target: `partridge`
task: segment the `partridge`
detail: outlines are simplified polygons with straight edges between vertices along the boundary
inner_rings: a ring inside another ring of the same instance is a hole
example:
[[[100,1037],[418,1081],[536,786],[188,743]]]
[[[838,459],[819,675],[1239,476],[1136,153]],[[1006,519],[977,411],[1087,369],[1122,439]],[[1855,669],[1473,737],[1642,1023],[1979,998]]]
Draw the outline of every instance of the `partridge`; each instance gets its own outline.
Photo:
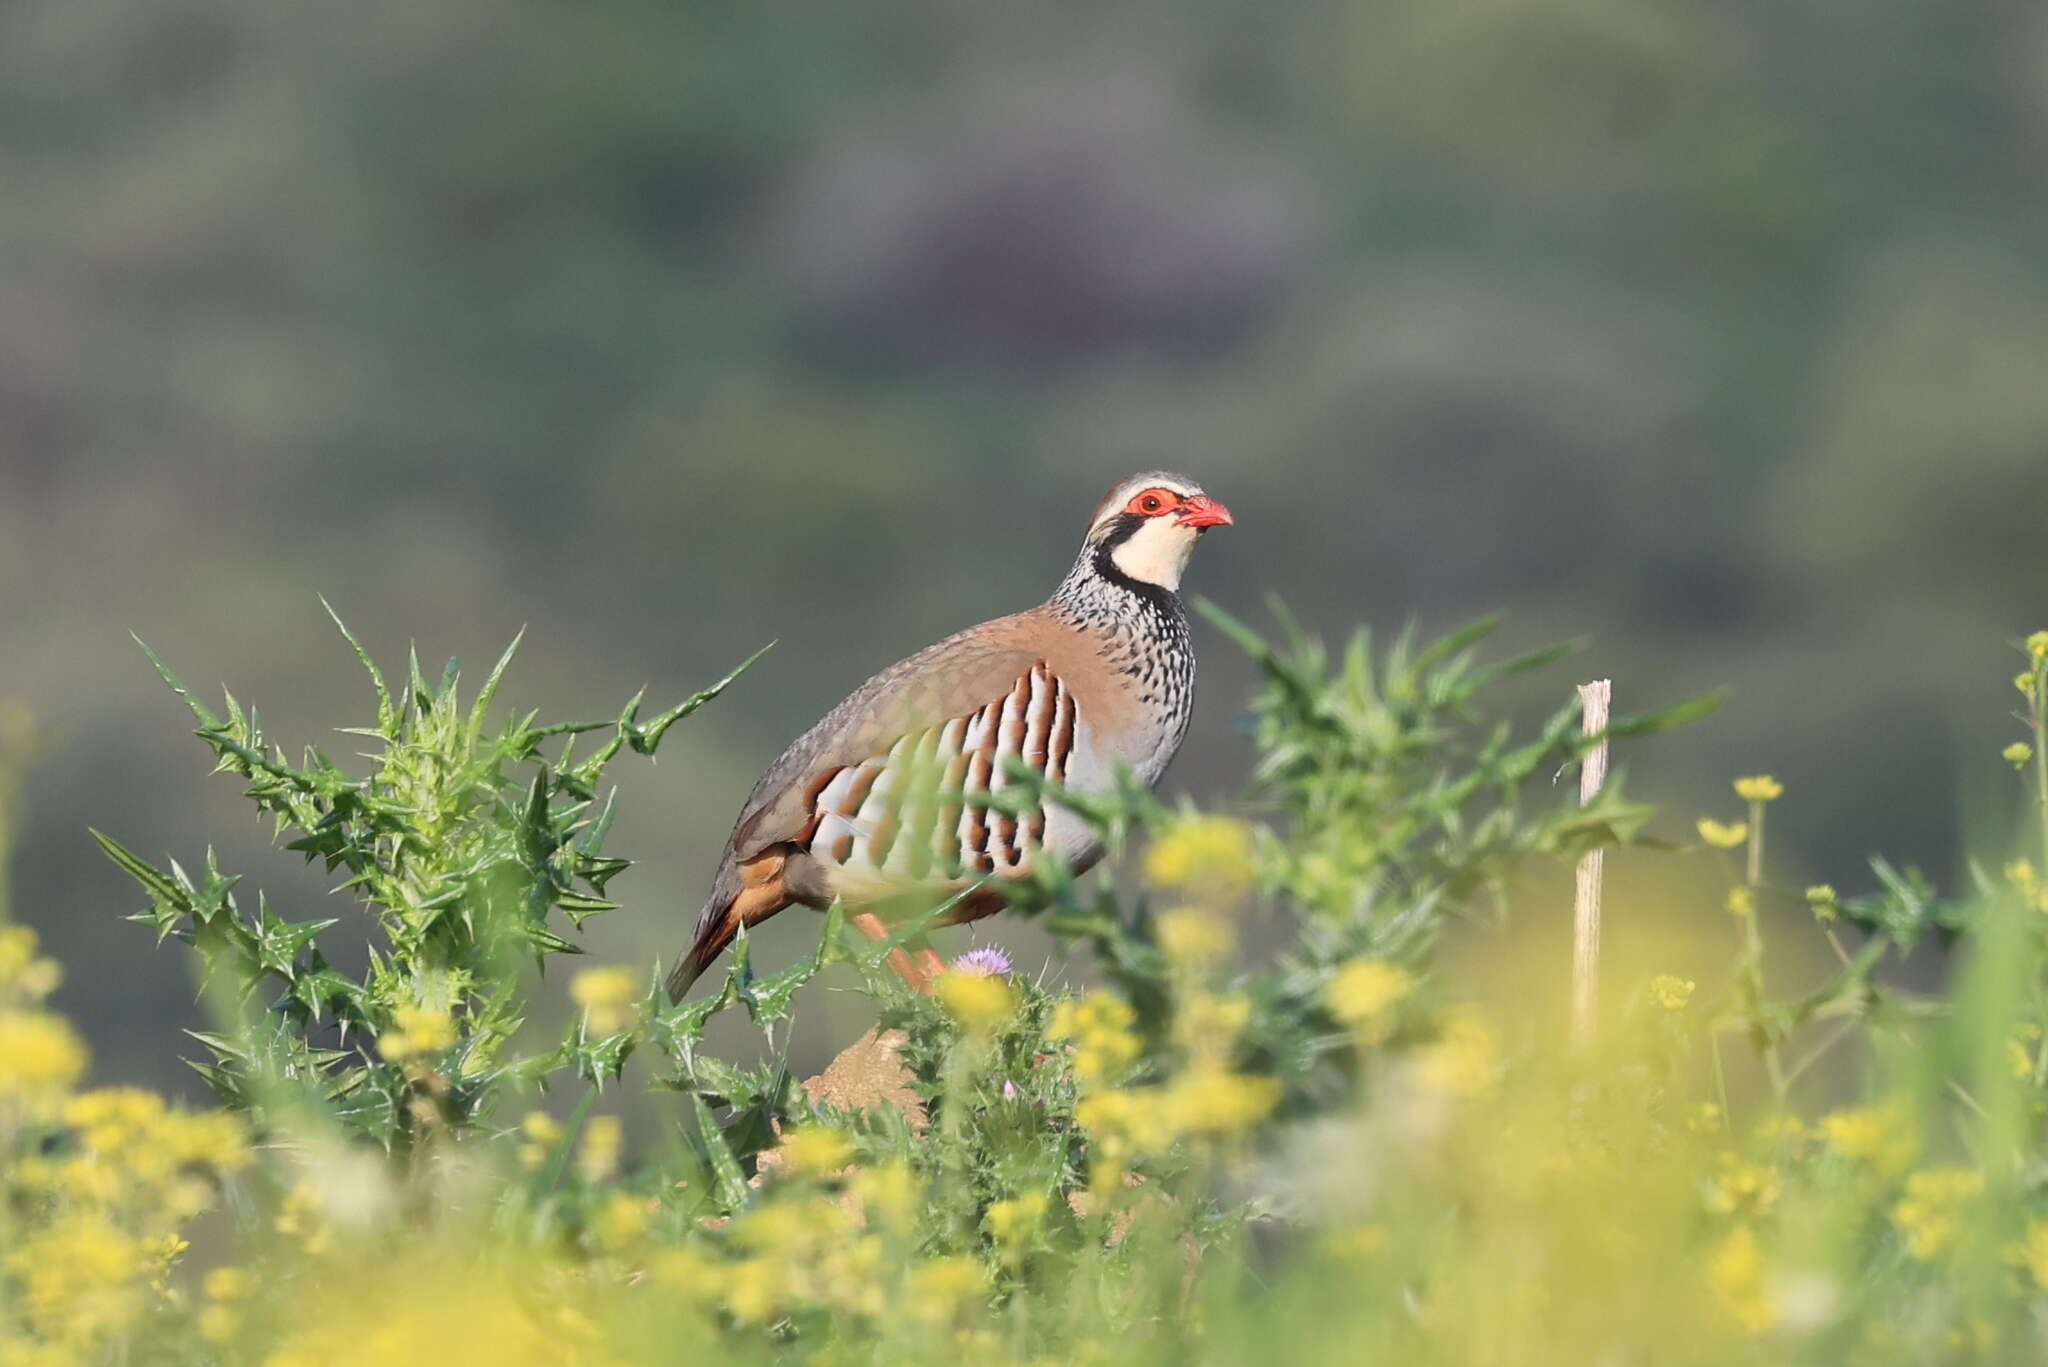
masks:
[[[738,933],[797,903],[821,910],[840,900],[864,932],[879,940],[889,933],[874,908],[907,895],[965,896],[947,913],[948,924],[978,919],[1004,906],[1003,884],[1030,876],[1038,860],[1057,858],[1078,874],[1100,858],[1102,845],[1080,817],[1053,801],[1016,815],[985,803],[1008,786],[1015,761],[1056,784],[1078,791],[1106,789],[1122,769],[1155,784],[1183,741],[1191,714],[1195,658],[1178,587],[1195,543],[1208,528],[1233,522],[1228,509],[1185,475],[1152,471],[1120,481],[1096,507],[1074,566],[1042,605],[959,632],[876,674],[790,745],[754,786],[725,848],[690,947],[668,978],[670,994],[678,999]],[[916,961],[898,948],[890,963],[921,991],[939,963],[927,948]]]

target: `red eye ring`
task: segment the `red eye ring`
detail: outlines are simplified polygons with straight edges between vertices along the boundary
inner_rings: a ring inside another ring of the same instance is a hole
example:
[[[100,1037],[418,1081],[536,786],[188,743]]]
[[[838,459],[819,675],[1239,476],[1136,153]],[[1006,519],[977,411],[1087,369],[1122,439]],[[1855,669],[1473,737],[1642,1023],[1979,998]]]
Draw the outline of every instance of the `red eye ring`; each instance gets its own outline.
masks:
[[[1180,506],[1181,498],[1170,490],[1155,488],[1144,491],[1132,498],[1126,506],[1126,513],[1147,517],[1157,516]]]

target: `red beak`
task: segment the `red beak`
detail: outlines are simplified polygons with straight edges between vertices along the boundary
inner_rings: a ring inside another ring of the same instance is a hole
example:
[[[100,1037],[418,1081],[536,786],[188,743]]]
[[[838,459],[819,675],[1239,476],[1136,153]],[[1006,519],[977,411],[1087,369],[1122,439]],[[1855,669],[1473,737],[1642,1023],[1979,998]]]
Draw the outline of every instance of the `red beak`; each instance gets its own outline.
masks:
[[[1176,520],[1179,525],[1203,528],[1219,525],[1232,525],[1235,521],[1226,506],[1217,500],[1204,494],[1198,494],[1184,500]]]

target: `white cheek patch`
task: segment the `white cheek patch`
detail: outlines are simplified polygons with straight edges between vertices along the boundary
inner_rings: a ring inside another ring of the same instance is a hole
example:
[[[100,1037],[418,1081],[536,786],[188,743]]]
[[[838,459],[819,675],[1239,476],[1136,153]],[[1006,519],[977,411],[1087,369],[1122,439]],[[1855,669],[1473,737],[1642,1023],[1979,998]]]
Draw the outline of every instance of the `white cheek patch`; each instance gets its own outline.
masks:
[[[1180,526],[1170,515],[1150,519],[1111,552],[1111,559],[1118,569],[1135,580],[1176,591],[1198,536],[1198,529]]]

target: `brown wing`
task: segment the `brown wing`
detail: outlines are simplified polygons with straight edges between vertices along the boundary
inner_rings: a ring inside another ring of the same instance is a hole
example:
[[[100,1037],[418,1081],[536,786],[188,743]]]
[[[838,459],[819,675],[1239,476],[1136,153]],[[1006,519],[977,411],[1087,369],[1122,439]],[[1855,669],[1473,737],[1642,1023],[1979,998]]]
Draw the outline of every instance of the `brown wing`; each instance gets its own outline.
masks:
[[[671,994],[679,995],[736,934],[740,924],[756,924],[794,901],[782,884],[783,845],[804,846],[818,823],[817,798],[834,777],[850,767],[885,756],[899,741],[1001,704],[1039,659],[1035,653],[1012,642],[1021,619],[1001,619],[947,639],[876,674],[790,745],[757,783],[742,810],[697,923],[692,946],[669,979]]]
[[[870,679],[786,750],[758,783],[737,823],[726,853],[736,863],[752,858],[771,845],[801,838],[814,821],[814,804],[824,784],[842,768],[885,756],[901,740],[974,713],[992,703],[999,705],[1038,659],[1031,651],[954,638],[913,656]]]

